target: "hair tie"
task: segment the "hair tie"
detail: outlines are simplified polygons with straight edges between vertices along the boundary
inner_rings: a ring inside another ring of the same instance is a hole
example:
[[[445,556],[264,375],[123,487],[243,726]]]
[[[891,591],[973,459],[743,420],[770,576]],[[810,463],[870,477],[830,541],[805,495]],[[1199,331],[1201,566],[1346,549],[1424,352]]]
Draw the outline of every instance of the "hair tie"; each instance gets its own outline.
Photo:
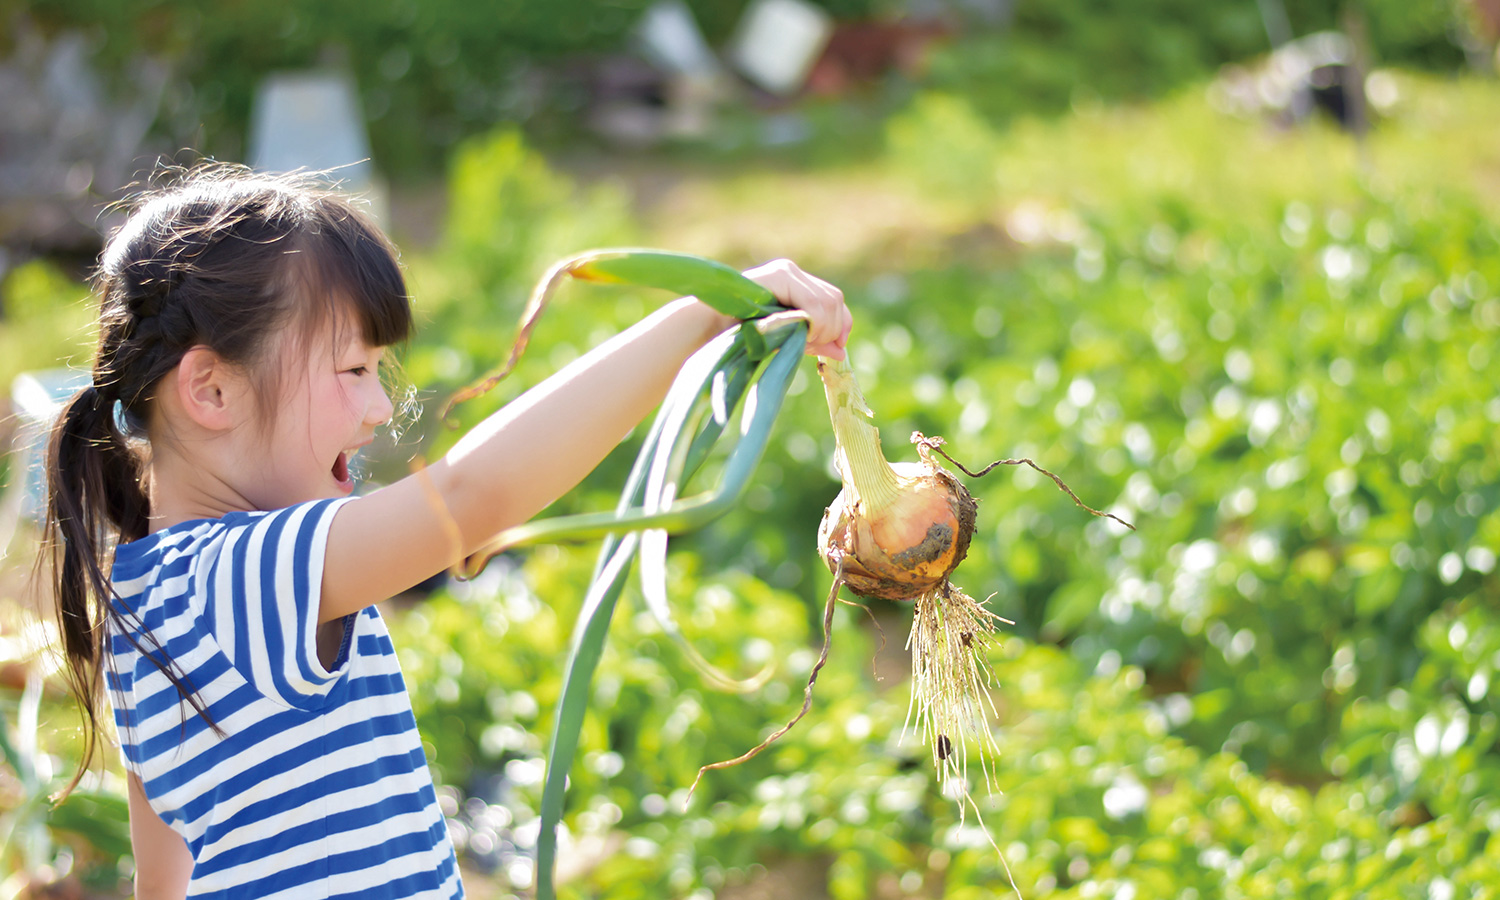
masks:
[[[97,382],[85,386],[75,401],[75,406],[80,403],[86,404],[85,409],[94,415],[96,422],[107,424],[111,431],[124,435],[132,433],[143,433],[144,423],[139,416],[127,409],[119,394],[116,383],[108,382],[101,384]]]

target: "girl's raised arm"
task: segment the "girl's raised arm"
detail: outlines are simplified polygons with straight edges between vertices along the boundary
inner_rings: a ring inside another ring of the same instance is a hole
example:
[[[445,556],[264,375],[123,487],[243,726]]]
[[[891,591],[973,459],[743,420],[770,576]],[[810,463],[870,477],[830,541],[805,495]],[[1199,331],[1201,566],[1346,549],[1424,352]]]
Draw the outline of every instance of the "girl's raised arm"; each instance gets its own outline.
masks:
[[[577,484],[656,406],[687,357],[733,321],[690,297],[670,304],[579,359],[499,411],[462,438],[445,457],[415,475],[345,505],[332,520],[325,558],[319,621],[331,621],[389,597],[458,562],[505,528],[524,523]],[[810,314],[809,352],[841,358],[851,323],[841,292],[784,260],[745,273],[772,290],[781,302]]]

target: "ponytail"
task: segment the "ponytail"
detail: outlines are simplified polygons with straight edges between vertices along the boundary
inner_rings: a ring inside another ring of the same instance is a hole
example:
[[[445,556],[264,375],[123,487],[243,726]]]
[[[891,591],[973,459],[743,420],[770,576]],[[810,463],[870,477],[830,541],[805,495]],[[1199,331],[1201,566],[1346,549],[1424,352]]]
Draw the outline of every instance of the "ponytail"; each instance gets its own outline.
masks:
[[[47,465],[48,498],[44,558],[50,558],[57,619],[64,652],[66,678],[86,720],[83,755],[77,774],[62,794],[70,792],[94,758],[97,746],[107,609],[112,593],[106,572],[115,544],[122,540],[134,540],[148,533],[149,501],[141,484],[141,457],[130,448],[115,419],[115,403],[95,384],[80,391],[65,407],[53,431]]]

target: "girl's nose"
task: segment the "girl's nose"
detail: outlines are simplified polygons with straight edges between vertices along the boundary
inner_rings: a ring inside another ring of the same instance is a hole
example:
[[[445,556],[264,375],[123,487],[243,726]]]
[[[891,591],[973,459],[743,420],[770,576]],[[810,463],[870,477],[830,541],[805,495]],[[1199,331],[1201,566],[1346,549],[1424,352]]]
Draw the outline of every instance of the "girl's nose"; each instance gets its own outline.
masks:
[[[389,423],[393,417],[394,407],[385,388],[381,386],[375,391],[376,395],[367,407],[366,422],[374,426],[379,426]]]

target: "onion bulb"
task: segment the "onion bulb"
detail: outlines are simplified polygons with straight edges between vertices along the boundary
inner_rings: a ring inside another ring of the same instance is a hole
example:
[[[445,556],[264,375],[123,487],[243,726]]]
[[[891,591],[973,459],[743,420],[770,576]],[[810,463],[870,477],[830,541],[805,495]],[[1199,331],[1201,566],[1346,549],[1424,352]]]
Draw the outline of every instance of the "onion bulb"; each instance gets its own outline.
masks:
[[[999,617],[950,582],[949,576],[967,554],[975,526],[977,503],[960,481],[932,458],[941,440],[914,433],[919,461],[890,464],[883,454],[878,430],[847,361],[818,360],[836,440],[836,462],[844,486],[825,513],[819,531],[819,553],[834,576],[858,596],[914,602],[913,625],[908,645],[913,661],[912,703],[918,726],[944,776],[964,776],[970,743],[978,745],[982,762],[996,748],[987,717],[995,712],[987,690],[992,675],[986,654]]]
[[[824,382],[837,442],[836,460],[844,487],[826,511],[817,536],[820,554],[833,572],[838,558],[842,558],[844,583],[859,596],[895,600],[909,600],[938,588],[966,556],[975,526],[977,503],[956,477],[932,460],[926,443],[918,442],[920,462],[889,464],[882,455],[879,432],[869,420],[870,412],[847,365],[821,361],[819,370]]]

